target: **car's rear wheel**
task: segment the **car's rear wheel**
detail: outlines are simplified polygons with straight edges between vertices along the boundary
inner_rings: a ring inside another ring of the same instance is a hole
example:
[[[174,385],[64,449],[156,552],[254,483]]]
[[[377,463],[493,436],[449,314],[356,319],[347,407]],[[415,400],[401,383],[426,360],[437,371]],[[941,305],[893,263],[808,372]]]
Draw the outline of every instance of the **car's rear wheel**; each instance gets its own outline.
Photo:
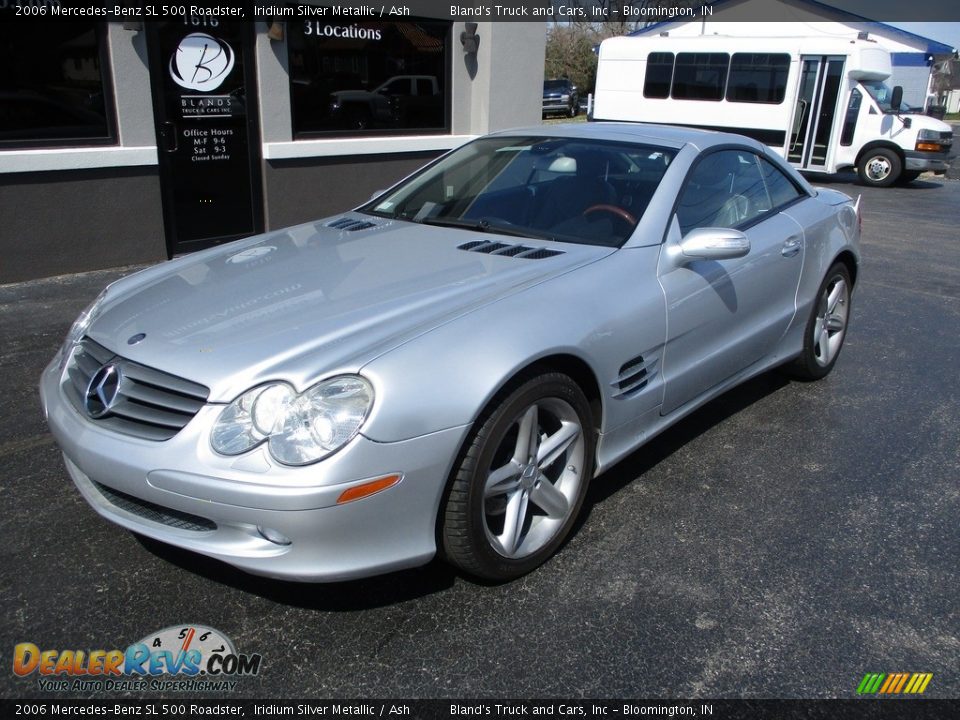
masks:
[[[442,518],[441,537],[445,558],[466,572],[490,580],[503,581],[519,577],[544,563],[566,539],[581,507],[592,474],[595,442],[589,404],[581,389],[565,374],[549,373],[528,380],[501,399],[481,417],[460,458],[454,473]]]
[[[789,369],[795,376],[805,379],[815,380],[825,377],[832,369],[841,351],[849,322],[852,285],[848,269],[843,263],[837,262],[830,268],[821,285],[804,333],[804,346],[801,354]]]

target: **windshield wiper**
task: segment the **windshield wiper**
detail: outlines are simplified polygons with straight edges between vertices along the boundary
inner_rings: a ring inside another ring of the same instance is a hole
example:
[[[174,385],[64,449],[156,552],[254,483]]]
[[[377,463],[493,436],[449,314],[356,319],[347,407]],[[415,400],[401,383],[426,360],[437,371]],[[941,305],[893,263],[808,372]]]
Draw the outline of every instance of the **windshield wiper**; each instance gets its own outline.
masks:
[[[555,240],[553,236],[547,233],[541,233],[528,228],[522,228],[506,224],[492,223],[486,218],[481,218],[477,220],[445,217],[427,217],[418,221],[424,224],[442,226],[457,227],[482,232],[487,232],[525,238]]]

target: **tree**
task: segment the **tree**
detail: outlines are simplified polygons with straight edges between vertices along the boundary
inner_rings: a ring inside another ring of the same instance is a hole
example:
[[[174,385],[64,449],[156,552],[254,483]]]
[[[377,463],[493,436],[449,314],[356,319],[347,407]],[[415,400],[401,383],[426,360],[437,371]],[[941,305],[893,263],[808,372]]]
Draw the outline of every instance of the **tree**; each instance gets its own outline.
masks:
[[[563,0],[563,6],[584,8],[584,14],[567,14],[564,21],[548,23],[545,64],[545,79],[568,77],[583,93],[592,92],[595,85],[597,62],[596,49],[601,41],[609,37],[627,34],[643,27],[657,23],[664,18],[645,20],[643,15],[623,12],[625,7],[638,9],[669,5],[674,8],[683,6],[698,7],[703,4],[700,0],[598,0]],[[591,8],[602,8],[608,20],[604,22],[595,22],[590,19],[598,17]],[[555,7],[561,1],[553,0]]]

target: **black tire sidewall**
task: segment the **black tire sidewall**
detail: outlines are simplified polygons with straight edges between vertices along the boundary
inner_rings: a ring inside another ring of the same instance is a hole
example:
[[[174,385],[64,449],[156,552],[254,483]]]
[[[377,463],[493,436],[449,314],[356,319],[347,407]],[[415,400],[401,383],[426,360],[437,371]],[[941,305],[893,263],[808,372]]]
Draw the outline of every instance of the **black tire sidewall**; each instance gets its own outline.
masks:
[[[568,376],[558,373],[549,373],[528,380],[509,393],[478,422],[477,429],[468,440],[453,475],[454,491],[465,492],[465,508],[458,508],[448,503],[444,511],[444,550],[447,558],[468,572],[489,580],[502,581],[513,579],[529,572],[545,562],[565,541],[579,514],[593,473],[595,449],[595,435],[590,407],[581,389]],[[568,402],[575,411],[581,424],[585,446],[581,482],[572,510],[560,530],[550,542],[529,556],[521,559],[513,559],[502,556],[492,547],[485,531],[484,490],[488,469],[503,438],[520,414],[533,404],[552,396]],[[451,520],[464,524],[469,557],[465,559],[462,546],[458,551],[452,551],[448,529]]]
[[[858,174],[861,181],[866,185],[874,187],[887,187],[895,183],[899,178],[903,168],[903,164],[896,152],[886,148],[876,148],[865,153],[858,165]],[[878,181],[870,179],[867,170],[867,166],[871,160],[876,157],[884,157],[891,165],[891,170],[888,176],[882,180]]]
[[[793,368],[795,375],[804,379],[817,380],[822,378],[830,373],[842,352],[846,339],[844,335],[844,341],[836,354],[825,367],[816,361],[815,348],[812,332],[817,321],[821,301],[828,286],[838,277],[843,279],[848,288],[848,311],[847,324],[849,328],[850,314],[852,307],[852,284],[847,266],[840,262],[836,262],[829,269],[819,287],[811,311],[804,329],[803,351],[795,363]]]

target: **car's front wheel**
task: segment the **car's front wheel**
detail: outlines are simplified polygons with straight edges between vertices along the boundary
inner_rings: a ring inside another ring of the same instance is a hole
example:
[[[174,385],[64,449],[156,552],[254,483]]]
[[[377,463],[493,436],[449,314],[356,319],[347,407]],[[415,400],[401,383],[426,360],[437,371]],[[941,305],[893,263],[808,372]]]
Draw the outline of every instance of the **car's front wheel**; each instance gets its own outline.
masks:
[[[831,266],[822,283],[805,329],[803,351],[789,369],[793,375],[804,379],[815,380],[825,377],[832,369],[841,351],[849,323],[852,285],[848,269],[843,263],[838,262]]]
[[[886,187],[894,183],[901,174],[902,163],[897,153],[889,149],[880,147],[866,152],[860,160],[857,167],[859,177],[864,184],[877,187]]]
[[[504,581],[519,577],[545,562],[564,541],[576,519],[593,472],[595,441],[590,407],[580,387],[564,374],[548,373],[524,382],[482,415],[455,468],[442,518],[441,536],[445,557],[464,571],[485,579]]]

